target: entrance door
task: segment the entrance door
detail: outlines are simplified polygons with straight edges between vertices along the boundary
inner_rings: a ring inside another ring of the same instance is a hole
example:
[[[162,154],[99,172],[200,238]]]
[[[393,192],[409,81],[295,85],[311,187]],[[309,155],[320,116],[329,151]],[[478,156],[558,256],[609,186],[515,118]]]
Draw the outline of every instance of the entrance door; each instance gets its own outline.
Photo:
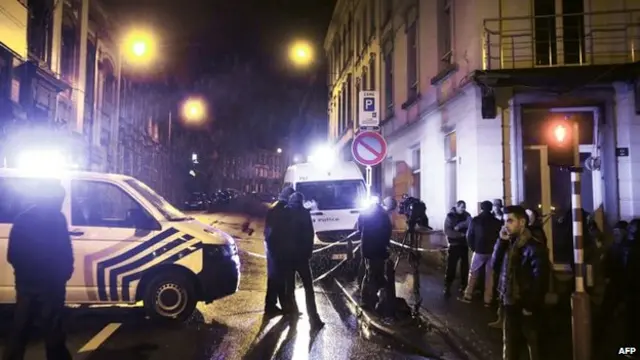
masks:
[[[548,240],[547,245],[550,255],[550,259],[556,269],[565,268],[564,264],[570,264],[573,254],[573,243],[571,237],[560,223],[571,209],[571,176],[569,172],[558,168],[548,166],[548,153],[546,145],[538,145],[524,147],[524,201],[527,206],[536,207],[540,213],[545,219],[544,230]],[[601,204],[600,197],[600,187],[601,181],[599,171],[589,171],[585,169],[581,177],[582,203],[583,208],[590,214],[597,210],[595,204]],[[583,167],[585,162],[592,154],[593,145],[580,145],[580,160]]]
[[[554,210],[552,205],[550,183],[550,173],[548,163],[548,153],[546,145],[537,145],[524,147],[523,161],[524,185],[524,201],[526,206],[536,208],[539,214],[546,220],[544,223],[544,231],[547,238],[547,246],[549,250],[550,260],[554,264],[554,258],[552,228],[552,224],[549,216]]]

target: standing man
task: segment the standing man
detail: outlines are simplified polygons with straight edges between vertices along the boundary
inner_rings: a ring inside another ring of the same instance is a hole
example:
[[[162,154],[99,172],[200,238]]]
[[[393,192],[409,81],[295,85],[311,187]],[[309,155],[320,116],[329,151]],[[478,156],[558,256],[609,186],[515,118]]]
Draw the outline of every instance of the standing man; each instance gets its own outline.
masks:
[[[492,213],[496,219],[497,219],[501,222],[503,222],[503,208],[504,208],[503,204],[502,199],[494,199],[492,204],[493,208],[492,209]]]
[[[377,294],[379,290],[385,288],[386,282],[394,280],[385,278],[385,265],[389,256],[388,250],[392,233],[392,224],[387,210],[379,204],[374,204],[359,215],[358,222],[358,229],[361,235],[361,251],[365,264],[365,275],[362,282],[361,291],[362,307],[366,310],[375,310],[379,302]],[[391,198],[385,198],[384,202],[388,209],[393,210],[395,201]],[[385,308],[382,305],[380,309]]]
[[[509,240],[498,252],[497,256],[502,258],[499,289],[502,295],[502,304],[504,308],[503,345],[503,360],[520,360],[520,355],[526,348],[529,360],[540,360],[538,338],[538,324],[543,306],[549,279],[549,266],[546,247],[540,241],[532,237],[531,232],[527,227],[528,217],[524,208],[520,206],[509,206],[504,209],[504,231]]]
[[[467,284],[467,277],[469,270],[469,266],[468,247],[466,239],[466,234],[471,218],[470,214],[466,210],[466,203],[460,199],[456,204],[446,216],[444,226],[444,232],[449,243],[446,269],[444,295],[450,296],[450,287],[455,279],[458,263],[460,263],[460,293],[465,291]]]
[[[286,241],[285,239],[288,219],[285,208],[289,198],[295,191],[290,187],[286,187],[282,189],[277,201],[268,209],[266,217],[264,232],[267,263],[267,288],[265,300],[265,315],[270,317],[282,314],[283,310],[277,306],[278,299],[281,307],[286,307],[284,276],[277,271],[283,267],[282,261],[278,262],[282,257],[282,248]]]
[[[481,204],[481,213],[472,219],[466,235],[469,247],[473,253],[467,286],[463,296],[459,299],[464,302],[471,302],[474,289],[478,278],[483,268],[485,281],[484,292],[484,301],[485,307],[489,307],[493,299],[493,289],[494,279],[491,258],[494,246],[498,238],[502,224],[492,213],[492,203],[484,200]]]
[[[72,360],[71,355],[65,344],[66,340],[62,327],[62,319],[66,295],[66,284],[73,274],[74,268],[74,260],[72,246],[67,226],[67,220],[61,209],[66,194],[59,182],[54,180],[47,181],[37,188],[35,196],[35,204],[17,217],[9,235],[7,260],[14,268],[16,297],[16,304],[13,323],[3,360],[20,360],[24,358],[29,337],[33,332],[35,323],[40,320],[43,327],[47,360]]]
[[[288,266],[288,270],[286,276],[286,298],[293,301],[293,314],[297,314],[297,308],[294,291],[296,272],[300,277],[304,287],[307,312],[312,329],[319,329],[323,327],[324,323],[318,314],[314,291],[312,274],[309,262],[312,256],[315,233],[311,216],[310,211],[303,206],[304,202],[304,195],[298,192],[294,192],[289,198],[289,202],[286,207],[287,225],[288,229],[286,239],[287,243],[284,255]]]

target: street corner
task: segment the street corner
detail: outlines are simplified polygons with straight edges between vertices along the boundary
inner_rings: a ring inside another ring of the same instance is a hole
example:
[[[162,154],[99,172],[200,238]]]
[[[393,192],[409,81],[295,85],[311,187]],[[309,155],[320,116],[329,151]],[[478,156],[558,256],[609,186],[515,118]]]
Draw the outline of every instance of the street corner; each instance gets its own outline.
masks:
[[[373,311],[363,309],[360,305],[360,292],[356,281],[343,280],[333,279],[335,285],[344,295],[348,302],[348,307],[363,325],[366,331],[377,333],[388,338],[398,346],[409,352],[425,358],[451,360],[470,360],[467,356],[453,348],[438,334],[434,330],[430,323],[420,316],[416,317],[412,316],[411,310],[404,299],[397,297],[395,306],[396,312],[395,317],[384,317]]]

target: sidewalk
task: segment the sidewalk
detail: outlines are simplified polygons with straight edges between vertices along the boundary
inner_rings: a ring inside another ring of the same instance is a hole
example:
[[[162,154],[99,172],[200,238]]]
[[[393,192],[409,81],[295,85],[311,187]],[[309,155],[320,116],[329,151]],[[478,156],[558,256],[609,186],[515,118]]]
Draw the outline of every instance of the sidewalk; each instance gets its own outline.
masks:
[[[420,273],[420,287],[422,299],[421,307],[426,318],[432,320],[435,326],[441,327],[453,338],[462,344],[468,352],[481,359],[502,359],[502,330],[487,326],[497,317],[495,308],[485,308],[480,298],[474,300],[471,304],[458,301],[458,294],[452,291],[452,296],[448,298],[443,297],[444,275],[444,270],[422,265]],[[551,360],[572,360],[571,310],[569,300],[560,300],[559,305],[546,309],[542,317],[544,324],[540,332],[540,339],[544,358]],[[398,266],[396,273],[396,286],[397,296],[404,298],[412,305],[412,289],[413,279],[410,266],[403,260]],[[621,334],[617,331],[623,327],[611,323],[608,337],[613,340],[608,341],[604,354],[595,355],[591,358],[599,360],[618,359],[617,350],[621,344],[617,340],[621,339]],[[452,288],[457,290],[458,283],[456,280]]]

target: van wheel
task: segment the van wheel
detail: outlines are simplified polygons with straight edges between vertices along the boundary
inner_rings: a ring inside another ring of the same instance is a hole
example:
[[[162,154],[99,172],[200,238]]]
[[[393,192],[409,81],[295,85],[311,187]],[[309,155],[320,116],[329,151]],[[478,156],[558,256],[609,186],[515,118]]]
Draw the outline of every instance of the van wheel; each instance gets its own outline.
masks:
[[[169,272],[165,272],[157,275],[150,281],[145,291],[145,295],[143,301],[146,312],[148,316],[155,320],[169,320],[181,322],[186,321],[193,313],[197,303],[194,285],[188,278],[179,274]]]

